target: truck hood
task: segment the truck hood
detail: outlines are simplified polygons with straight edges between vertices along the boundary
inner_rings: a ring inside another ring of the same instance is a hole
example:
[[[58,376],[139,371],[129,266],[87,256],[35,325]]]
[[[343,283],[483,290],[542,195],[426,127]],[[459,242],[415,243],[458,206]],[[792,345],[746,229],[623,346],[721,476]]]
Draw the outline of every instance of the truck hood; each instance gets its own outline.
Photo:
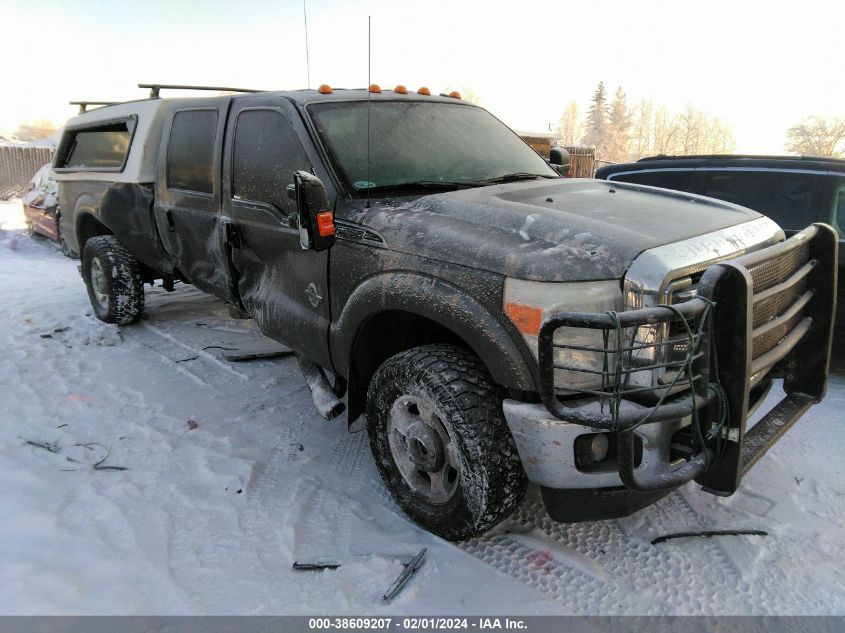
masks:
[[[383,201],[354,213],[352,219],[380,232],[392,250],[485,270],[516,278],[543,281],[577,281],[621,278],[636,256],[647,249],[687,239],[758,218],[760,214],[743,207],[699,196],[644,186],[593,180],[555,179],[514,183],[455,191],[426,196],[410,201]]]

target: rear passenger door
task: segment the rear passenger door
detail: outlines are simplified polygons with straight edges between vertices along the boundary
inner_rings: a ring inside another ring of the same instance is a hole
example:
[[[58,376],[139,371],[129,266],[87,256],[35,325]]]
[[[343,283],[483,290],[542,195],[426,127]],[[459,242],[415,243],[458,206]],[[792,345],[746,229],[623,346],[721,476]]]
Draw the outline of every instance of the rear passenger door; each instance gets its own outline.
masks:
[[[165,159],[158,162],[155,211],[157,228],[164,248],[172,257],[181,273],[198,288],[229,301],[234,299],[229,283],[220,222],[221,199],[220,172],[222,153],[220,140],[224,130],[228,100],[210,101],[205,99],[202,105],[181,108],[175,112],[165,128],[166,150]]]
[[[237,98],[229,117],[224,167],[224,222],[230,223],[228,246],[233,282],[243,304],[265,334],[286,344],[327,368],[332,367],[327,343],[330,314],[328,276],[328,251],[301,250],[299,232],[292,220],[296,215],[295,203],[287,196],[287,187],[294,182],[293,173],[299,170],[313,172],[312,164],[300,140],[299,134],[306,135],[300,118],[288,101],[266,96]]]

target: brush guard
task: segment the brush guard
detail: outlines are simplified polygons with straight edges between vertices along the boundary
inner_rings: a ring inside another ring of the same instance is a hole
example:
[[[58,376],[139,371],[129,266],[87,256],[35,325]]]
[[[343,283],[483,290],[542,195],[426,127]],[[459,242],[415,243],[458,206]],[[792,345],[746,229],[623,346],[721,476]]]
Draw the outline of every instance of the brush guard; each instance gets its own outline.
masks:
[[[617,434],[617,462],[620,479],[630,489],[643,492],[674,488],[694,479],[713,494],[730,495],[737,489],[744,475],[809,408],[824,397],[828,375],[837,286],[837,235],[830,226],[816,223],[784,242],[709,268],[698,283],[697,296],[683,303],[615,313],[558,312],[544,319],[538,337],[541,398],[547,409],[560,420]],[[635,431],[639,426],[688,417],[692,417],[691,432],[673,440],[673,449],[688,457],[677,469],[650,476],[637,472]],[[567,385],[555,384],[555,372],[595,375],[602,385],[593,390],[574,387],[570,390],[597,396],[602,404],[599,414],[570,407],[556,393]],[[746,429],[752,389],[774,378],[783,378],[785,396],[750,429]],[[559,328],[584,328],[599,331],[600,346],[568,344]],[[647,372],[660,372],[674,377],[663,384],[642,386],[635,378]],[[593,354],[593,367],[567,361],[567,353]],[[647,404],[644,409],[619,408],[623,399]],[[640,336],[644,332],[658,333],[655,337]]]

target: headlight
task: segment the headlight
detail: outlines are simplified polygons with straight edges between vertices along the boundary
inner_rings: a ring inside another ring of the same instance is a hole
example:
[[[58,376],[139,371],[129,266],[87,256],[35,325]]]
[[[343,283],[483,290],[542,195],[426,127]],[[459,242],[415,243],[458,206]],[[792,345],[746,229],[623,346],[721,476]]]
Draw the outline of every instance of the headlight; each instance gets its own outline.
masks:
[[[549,314],[560,311],[595,312],[622,311],[622,294],[620,281],[571,282],[557,283],[528,281],[508,278],[505,282],[504,297],[504,311],[520,332],[536,358],[538,357],[538,335],[541,323]],[[602,354],[588,351],[555,348],[555,364],[601,372],[603,359]],[[601,330],[560,327],[555,334],[555,343],[564,343],[577,346],[587,346],[601,349],[604,345]],[[557,369],[555,373],[555,387],[562,390],[596,389],[601,386],[601,376],[590,373]]]

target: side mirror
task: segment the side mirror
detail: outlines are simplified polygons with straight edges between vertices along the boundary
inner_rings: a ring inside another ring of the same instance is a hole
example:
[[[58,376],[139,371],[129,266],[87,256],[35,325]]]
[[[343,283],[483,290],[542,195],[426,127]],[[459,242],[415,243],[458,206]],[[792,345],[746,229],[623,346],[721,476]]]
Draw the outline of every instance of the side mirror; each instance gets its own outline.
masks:
[[[569,171],[571,162],[569,153],[565,148],[555,147],[550,149],[550,162],[552,165],[561,175],[565,176]]]
[[[288,195],[296,201],[297,221],[300,237],[300,244],[303,250],[323,251],[333,247],[335,240],[335,229],[333,212],[329,203],[323,183],[314,175],[306,171],[296,171],[294,175],[294,185],[288,188]]]

